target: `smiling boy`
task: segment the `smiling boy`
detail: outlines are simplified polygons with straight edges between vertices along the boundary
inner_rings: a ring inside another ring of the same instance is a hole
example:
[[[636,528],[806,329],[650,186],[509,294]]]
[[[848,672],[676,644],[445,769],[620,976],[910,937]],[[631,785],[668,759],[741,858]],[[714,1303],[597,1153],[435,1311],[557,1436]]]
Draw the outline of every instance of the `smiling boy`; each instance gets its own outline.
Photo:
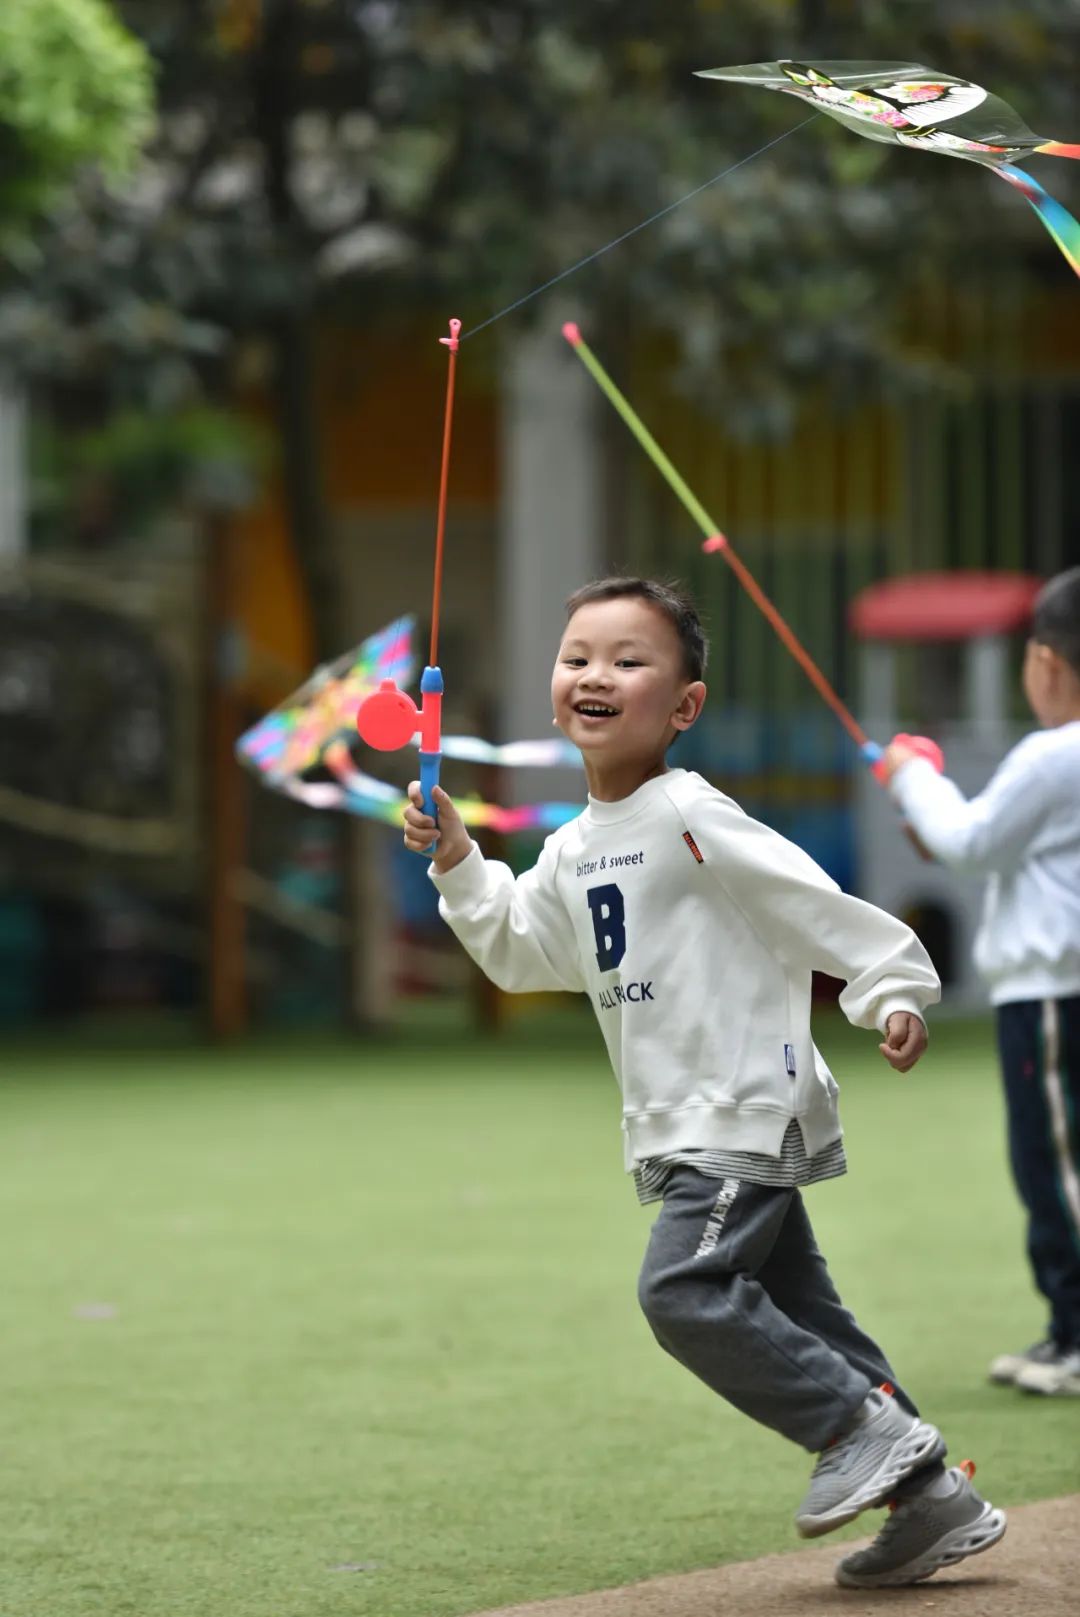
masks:
[[[895,1496],[900,1504],[871,1547],[840,1562],[837,1581],[859,1587],[912,1582],[998,1541],[1006,1518],[978,1496],[963,1469],[944,1470],[941,1434],[921,1419],[883,1354],[841,1304],[816,1243],[798,1188],[846,1171],[835,1083],[810,1038],[811,974],[817,968],[845,981],[839,1004],[851,1023],[881,1032],[880,1052],[898,1072],[911,1069],[927,1044],[922,1012],[938,998],[939,982],[923,949],[906,925],[840,890],[800,849],[752,819],[695,773],[667,767],[667,749],[697,720],[705,699],[706,640],[693,603],[676,589],[650,580],[610,577],[572,595],[550,686],[555,722],[583,753],[590,802],[579,818],[548,837],[535,867],[516,878],[505,865],[482,859],[446,794],[438,789],[439,826],[424,814],[415,782],[405,814],[406,846],[432,854],[442,914],[482,969],[505,991],[566,990],[589,993],[622,1094],[625,1161],[642,1202],[662,1201],[638,1282],[640,1304],[660,1345],[728,1402],[819,1456],[795,1523],[802,1536],[818,1536]]]

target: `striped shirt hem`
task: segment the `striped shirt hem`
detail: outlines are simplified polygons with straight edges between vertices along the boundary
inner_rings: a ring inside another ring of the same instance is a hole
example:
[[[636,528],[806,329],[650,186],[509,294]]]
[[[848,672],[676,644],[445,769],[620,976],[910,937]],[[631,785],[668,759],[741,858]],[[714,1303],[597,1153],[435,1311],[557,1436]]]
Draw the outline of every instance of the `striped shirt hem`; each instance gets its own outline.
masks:
[[[639,1202],[644,1205],[661,1200],[673,1168],[687,1165],[708,1178],[734,1178],[743,1182],[777,1188],[801,1187],[844,1175],[848,1168],[842,1140],[837,1139],[812,1156],[808,1156],[799,1123],[792,1118],[785,1133],[779,1157],[756,1152],[689,1149],[642,1161],[634,1167],[633,1176]]]

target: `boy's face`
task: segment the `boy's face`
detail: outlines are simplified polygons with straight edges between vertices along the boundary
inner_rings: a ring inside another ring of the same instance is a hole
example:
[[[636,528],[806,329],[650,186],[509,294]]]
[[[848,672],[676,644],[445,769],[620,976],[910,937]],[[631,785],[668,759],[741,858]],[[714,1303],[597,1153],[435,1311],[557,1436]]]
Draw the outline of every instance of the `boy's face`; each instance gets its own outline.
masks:
[[[662,610],[637,597],[625,597],[587,603],[577,610],[566,626],[553,672],[551,693],[555,721],[570,741],[597,760],[619,762],[664,752],[678,731],[688,729],[698,716],[706,692],[703,683],[689,681],[685,672],[683,647],[675,629]]]

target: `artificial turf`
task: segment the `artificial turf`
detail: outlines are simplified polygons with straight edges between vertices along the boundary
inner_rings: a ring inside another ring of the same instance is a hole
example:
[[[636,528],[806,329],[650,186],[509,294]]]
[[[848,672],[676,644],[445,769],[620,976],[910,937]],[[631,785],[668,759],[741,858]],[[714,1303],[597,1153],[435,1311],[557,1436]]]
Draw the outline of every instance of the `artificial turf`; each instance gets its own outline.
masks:
[[[448,1034],[349,1046],[299,1043],[218,1053],[197,1049],[8,1052],[0,1167],[3,1430],[0,1451],[3,1617],[440,1617],[796,1547],[790,1516],[806,1484],[808,1457],[734,1413],[659,1351],[637,1309],[634,1281],[650,1218],[622,1176],[616,1095],[592,1030],[585,1025],[550,1044],[527,1022],[494,1043]],[[824,1017],[817,1036],[843,1085],[851,1176],[807,1193],[838,1286],[959,1456],[973,1454],[994,1502],[1018,1502],[1080,1489],[1080,1401],[1036,1401],[985,1384],[987,1357],[1034,1339],[1043,1323],[1022,1262],[1020,1219],[1007,1177],[993,1058],[985,1026],[939,1024],[930,1057],[906,1079],[891,1074],[866,1036]]]

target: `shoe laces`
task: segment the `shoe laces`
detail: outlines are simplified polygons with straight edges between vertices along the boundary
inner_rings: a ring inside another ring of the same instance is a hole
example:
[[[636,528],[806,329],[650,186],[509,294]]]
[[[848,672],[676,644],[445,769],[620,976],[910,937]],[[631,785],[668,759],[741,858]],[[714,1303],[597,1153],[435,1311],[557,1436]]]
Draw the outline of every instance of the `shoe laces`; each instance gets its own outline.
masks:
[[[830,1445],[824,1450],[819,1455],[812,1474],[814,1479],[819,1479],[840,1468],[843,1459],[841,1439],[834,1439]]]
[[[888,1502],[888,1515],[881,1527],[877,1536],[876,1544],[888,1544],[903,1524],[905,1509],[909,1507],[914,1503],[914,1499],[893,1499]]]
[[[840,1467],[843,1461],[843,1452],[847,1441],[857,1428],[853,1426],[850,1430],[838,1435],[831,1440],[819,1454],[813,1473],[813,1478],[819,1478]],[[876,1390],[891,1398],[895,1396],[895,1388],[890,1382],[883,1382]]]
[[[814,1468],[813,1477],[819,1478],[841,1468],[844,1460],[847,1442],[852,1432],[846,1432],[831,1439],[819,1454]]]

